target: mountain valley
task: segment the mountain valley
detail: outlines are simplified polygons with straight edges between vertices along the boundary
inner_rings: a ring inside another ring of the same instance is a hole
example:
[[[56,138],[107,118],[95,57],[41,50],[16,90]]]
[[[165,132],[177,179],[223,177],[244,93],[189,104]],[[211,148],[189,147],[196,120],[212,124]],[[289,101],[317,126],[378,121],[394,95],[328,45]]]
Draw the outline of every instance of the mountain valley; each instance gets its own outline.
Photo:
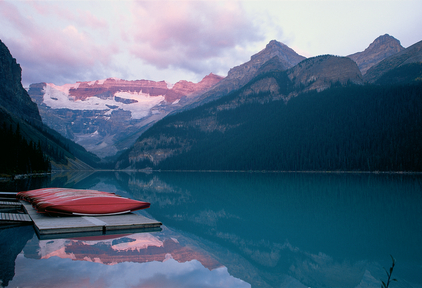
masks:
[[[62,136],[54,130],[43,124],[36,103],[32,102],[27,92],[23,87],[21,83],[21,67],[13,57],[7,47],[0,40],[0,133],[2,141],[0,141],[0,151],[2,160],[0,164],[0,173],[13,174],[17,174],[41,172],[45,172],[51,169],[77,169],[86,170],[93,169],[101,160],[95,155],[86,151],[83,147],[69,140]]]
[[[56,160],[54,167],[60,169],[75,169],[88,168],[187,170],[284,170],[421,171],[421,150],[417,144],[420,138],[421,112],[422,41],[404,49],[393,36],[386,34],[377,38],[363,51],[345,57],[328,55],[305,58],[284,44],[272,39],[264,49],[251,57],[250,61],[232,68],[224,78],[211,73],[197,83],[181,80],[173,85],[162,81],[109,79],[80,82],[58,86],[51,83],[34,83],[25,91],[20,83],[20,69],[13,58],[1,59],[5,67],[14,67],[14,88],[4,86],[1,104],[10,119],[18,119],[25,137],[47,150],[49,141],[62,144],[55,151],[73,164],[73,168]],[[16,120],[3,121],[5,127],[11,123],[16,127]],[[45,132],[33,132],[34,127],[39,130]],[[4,84],[11,79],[1,79]]]

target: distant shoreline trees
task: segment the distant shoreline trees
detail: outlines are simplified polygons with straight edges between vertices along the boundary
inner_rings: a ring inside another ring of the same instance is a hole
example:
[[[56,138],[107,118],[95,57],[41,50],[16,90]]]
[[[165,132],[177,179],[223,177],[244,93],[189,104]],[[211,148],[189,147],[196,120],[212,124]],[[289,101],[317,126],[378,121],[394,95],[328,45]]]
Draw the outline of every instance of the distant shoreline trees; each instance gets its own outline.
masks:
[[[51,166],[49,158],[44,155],[40,141],[37,144],[32,141],[27,142],[21,134],[19,125],[18,123],[15,130],[11,124],[8,128],[5,122],[0,129],[1,140],[0,143],[0,149],[2,156],[0,163],[0,173],[11,174],[9,175],[18,174],[22,174],[42,172],[47,172],[51,170]]]

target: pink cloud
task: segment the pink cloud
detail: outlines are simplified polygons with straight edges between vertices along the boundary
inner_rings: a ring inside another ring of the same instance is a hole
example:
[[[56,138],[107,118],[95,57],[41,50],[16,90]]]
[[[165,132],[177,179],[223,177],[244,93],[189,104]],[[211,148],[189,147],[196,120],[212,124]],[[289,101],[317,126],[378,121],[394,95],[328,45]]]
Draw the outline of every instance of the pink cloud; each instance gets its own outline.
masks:
[[[13,55],[21,65],[23,70],[23,81],[25,85],[35,82],[40,82],[47,81],[61,84],[77,77],[81,80],[86,80],[86,77],[95,77],[103,71],[99,71],[110,64],[112,56],[119,51],[117,44],[103,45],[97,43],[93,36],[83,27],[90,26],[104,28],[105,24],[89,12],[83,13],[79,13],[78,20],[81,24],[75,21],[75,25],[70,24],[64,27],[55,27],[53,26],[46,28],[36,21],[31,17],[24,15],[14,5],[0,0],[0,15],[20,34],[19,37],[5,37],[4,41]],[[39,5],[37,11],[42,11],[44,17],[52,17],[51,14],[58,15],[67,15],[68,19],[73,19],[72,13],[68,13],[63,9],[55,9],[53,13],[52,7],[44,9],[43,11]],[[82,26],[82,30],[77,28]],[[59,12],[63,14],[61,14],[54,13]]]
[[[199,79],[211,72],[223,74],[231,67],[240,63],[245,59],[244,54],[240,58],[239,48],[254,42],[263,40],[264,36],[248,17],[239,1],[121,1],[108,1],[104,2],[92,1],[77,1],[78,5],[70,5],[71,1],[40,1],[16,2],[0,0],[0,25],[6,25],[6,29],[0,29],[0,37],[23,68],[23,79],[24,85],[36,82],[51,82],[59,85],[76,81],[101,79],[109,77],[128,75],[143,78],[145,74],[162,79],[158,73],[164,69],[181,71],[190,77],[197,74]],[[143,64],[153,69],[138,67]],[[104,6],[98,7],[102,2]]]
[[[58,17],[62,19],[66,19],[71,22],[79,24],[85,26],[97,29],[104,29],[108,28],[108,24],[106,20],[100,18],[95,15],[90,11],[77,8],[73,11],[67,9],[60,5],[60,2],[46,2],[32,1],[28,3],[41,15],[45,17],[49,17],[54,16]]]
[[[17,29],[21,31],[28,31],[30,34],[33,30],[33,27],[28,19],[22,16],[19,10],[12,4],[8,2],[0,0],[0,14],[2,18],[10,23],[10,25]]]
[[[150,64],[160,68],[177,67],[192,70],[197,70],[209,60],[220,56],[229,49],[233,49],[237,45],[262,40],[263,36],[245,15],[240,2],[227,1],[223,2],[217,1],[144,1],[146,2],[135,2],[133,12],[135,30],[133,34],[134,44],[131,49],[132,54]]]
[[[99,18],[95,15],[93,15],[90,11],[86,11],[82,10],[79,9],[78,14],[79,21],[82,22],[83,25],[91,27],[97,29],[107,29],[108,27],[108,23],[103,19]]]

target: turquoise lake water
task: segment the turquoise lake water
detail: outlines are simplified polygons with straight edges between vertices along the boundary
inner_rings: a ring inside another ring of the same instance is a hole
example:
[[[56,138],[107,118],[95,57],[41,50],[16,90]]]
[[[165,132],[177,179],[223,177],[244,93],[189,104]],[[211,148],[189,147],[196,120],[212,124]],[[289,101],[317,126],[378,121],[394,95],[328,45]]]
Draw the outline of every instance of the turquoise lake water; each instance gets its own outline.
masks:
[[[3,184],[2,190],[23,190],[44,187],[61,187],[93,189],[116,193],[123,196],[150,202],[151,207],[138,213],[163,222],[162,231],[107,236],[102,238],[72,237],[61,239],[39,239],[31,226],[0,229],[1,256],[0,261],[2,283],[8,287],[357,287],[379,287],[386,276],[384,269],[391,266],[390,254],[397,260],[392,277],[398,279],[389,287],[422,287],[422,174],[261,173],[213,173],[199,172],[137,173],[97,172],[90,174],[54,174],[48,178],[40,178],[14,183]]]

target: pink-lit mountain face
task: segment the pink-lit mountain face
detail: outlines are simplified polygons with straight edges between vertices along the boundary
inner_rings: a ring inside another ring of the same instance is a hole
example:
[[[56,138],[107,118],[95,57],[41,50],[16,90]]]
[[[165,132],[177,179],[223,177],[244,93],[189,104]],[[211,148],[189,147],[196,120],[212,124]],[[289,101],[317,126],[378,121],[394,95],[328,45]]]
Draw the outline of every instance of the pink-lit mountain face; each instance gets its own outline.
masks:
[[[196,83],[183,80],[171,85],[163,81],[136,80],[132,81],[113,78],[102,80],[80,82],[58,86],[48,83],[31,84],[28,92],[34,102],[38,104],[40,114],[44,123],[68,138],[83,146],[89,151],[94,153],[101,157],[113,156],[119,151],[129,147],[144,131],[154,123],[170,113],[181,108],[189,101],[204,92],[224,78],[211,73],[203,78],[200,82]]]

